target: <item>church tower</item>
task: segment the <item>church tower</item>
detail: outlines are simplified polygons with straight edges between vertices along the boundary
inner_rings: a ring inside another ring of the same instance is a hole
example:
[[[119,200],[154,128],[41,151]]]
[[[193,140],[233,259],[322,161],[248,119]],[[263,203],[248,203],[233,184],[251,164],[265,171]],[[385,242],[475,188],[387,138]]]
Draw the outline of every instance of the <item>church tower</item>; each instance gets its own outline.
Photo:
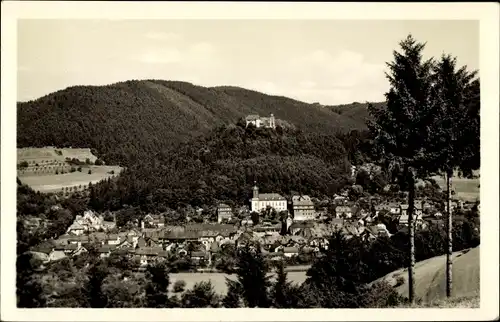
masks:
[[[253,191],[253,197],[251,200],[251,211],[253,212],[257,212],[259,211],[258,207],[259,201],[259,190],[257,186],[255,185],[254,184]]]

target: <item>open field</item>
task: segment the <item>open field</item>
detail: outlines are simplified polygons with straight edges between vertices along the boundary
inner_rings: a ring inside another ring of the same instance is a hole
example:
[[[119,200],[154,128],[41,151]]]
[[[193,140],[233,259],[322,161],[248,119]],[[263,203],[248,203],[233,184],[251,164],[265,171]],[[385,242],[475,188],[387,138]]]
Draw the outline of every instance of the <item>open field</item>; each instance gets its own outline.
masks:
[[[33,190],[43,192],[57,192],[68,187],[88,186],[89,182],[95,183],[100,181],[109,177],[113,177],[119,174],[121,168],[117,166],[82,166],[82,172],[76,171],[72,173],[68,173],[55,175],[29,175],[27,174],[19,177],[22,183],[30,186]],[[92,173],[88,174],[88,169],[91,169]],[[114,171],[114,174],[110,174],[111,171]]]
[[[446,273],[445,269],[446,261],[446,256],[444,255],[428,259],[415,264],[415,290],[416,296],[422,300],[422,305],[436,305],[446,299]],[[452,298],[471,298],[478,297],[480,284],[480,248],[478,247],[468,250],[453,253],[453,281]],[[387,275],[379,280],[385,280],[392,285],[396,285],[396,280],[400,277],[404,278],[404,283],[395,289],[404,296],[408,297],[408,284],[407,277],[408,273],[406,269],[401,269]]]
[[[457,193],[453,196],[465,201],[471,201],[473,202],[480,198],[480,187],[479,189],[480,179],[478,178],[470,179],[455,177],[452,178],[452,183],[451,188]],[[446,188],[446,183],[442,177],[438,176],[433,177],[442,189],[445,190]]]
[[[27,161],[30,165],[33,163],[37,163],[41,164],[56,161],[63,161],[67,158],[75,158],[80,160],[84,162],[87,158],[94,163],[97,157],[92,154],[89,148],[67,148],[47,147],[42,148],[17,148],[17,164],[23,161]]]
[[[171,291],[175,282],[179,280],[182,280],[186,282],[185,290],[192,289],[195,284],[202,281],[211,281],[213,285],[216,292],[224,296],[227,292],[226,277],[233,280],[237,278],[234,274],[230,275],[222,273],[169,273],[170,283],[169,287]],[[306,278],[306,271],[288,271],[288,280],[296,284],[300,284],[304,282]]]

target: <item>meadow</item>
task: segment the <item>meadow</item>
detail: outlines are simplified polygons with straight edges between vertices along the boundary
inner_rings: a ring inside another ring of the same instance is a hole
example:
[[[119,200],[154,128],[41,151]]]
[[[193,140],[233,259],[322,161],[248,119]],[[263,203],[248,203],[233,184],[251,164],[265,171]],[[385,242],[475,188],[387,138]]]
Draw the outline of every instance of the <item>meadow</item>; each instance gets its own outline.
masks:
[[[46,193],[51,192],[58,192],[65,188],[73,187],[86,186],[90,182],[94,184],[104,179],[111,177],[115,177],[121,170],[121,168],[117,166],[82,166],[82,172],[77,171],[70,173],[46,175],[31,175],[27,174],[20,177],[21,183],[29,185],[33,190]],[[114,170],[114,174],[110,173]],[[87,172],[91,170],[90,174]]]
[[[219,294],[224,295],[227,293],[226,278],[234,280],[238,277],[234,274],[214,273],[169,273],[170,283],[169,290],[172,291],[174,283],[179,280],[183,280],[186,284],[185,290],[192,289],[195,284],[199,282],[206,281],[211,281],[214,287],[215,292]],[[306,271],[287,271],[288,280],[296,284],[302,284],[306,279]],[[274,274],[270,274],[271,276],[271,281],[274,277]]]
[[[455,175],[451,181],[451,187],[455,192],[454,197],[465,201],[469,201],[473,202],[480,199],[480,178],[474,178],[470,179],[457,177],[459,175]],[[446,182],[442,176],[434,176],[433,179],[438,183],[440,187],[444,190],[446,189]]]

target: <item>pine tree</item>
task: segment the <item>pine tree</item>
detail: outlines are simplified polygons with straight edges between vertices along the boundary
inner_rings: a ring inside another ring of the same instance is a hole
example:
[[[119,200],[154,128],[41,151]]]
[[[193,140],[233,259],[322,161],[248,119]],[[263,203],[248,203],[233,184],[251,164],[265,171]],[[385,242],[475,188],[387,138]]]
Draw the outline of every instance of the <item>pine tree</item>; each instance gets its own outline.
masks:
[[[269,285],[268,268],[261,253],[260,249],[254,249],[249,246],[245,246],[239,250],[237,257],[237,265],[236,272],[239,289],[242,290],[242,297],[247,307],[257,307],[264,308],[269,307],[269,301],[267,291]]]
[[[284,265],[281,261],[276,264],[276,280],[273,286],[273,297],[274,307],[279,308],[289,308],[290,304],[288,298],[288,291],[290,283],[287,279],[287,274],[284,269]]]
[[[102,289],[102,285],[104,280],[108,275],[108,271],[106,267],[104,267],[102,263],[97,263],[92,265],[88,272],[88,281],[85,288],[85,292],[87,296],[87,300],[89,307],[94,308],[105,308],[107,304],[107,298]]]
[[[415,252],[415,229],[413,217],[414,211],[415,183],[416,177],[426,177],[430,169],[426,148],[432,138],[433,105],[432,100],[432,76],[433,59],[424,60],[422,54],[425,44],[417,42],[410,34],[406,39],[400,42],[401,53],[394,51],[394,61],[387,64],[390,72],[385,74],[389,81],[390,87],[389,91],[385,94],[387,103],[385,108],[369,105],[369,110],[375,121],[369,123],[369,128],[375,136],[375,145],[386,164],[397,165],[403,169],[405,184],[409,188],[408,201],[408,221],[410,236],[409,259],[409,296],[411,301],[415,301],[414,278]]]
[[[458,69],[456,58],[444,54],[434,68],[434,100],[436,117],[434,118],[433,133],[435,137],[431,146],[432,151],[431,155],[440,173],[444,176],[446,184],[447,233],[446,288],[447,297],[451,297],[452,287],[452,256],[453,248],[452,219],[452,210],[450,205],[451,193],[451,182],[455,170],[459,169],[459,175],[471,176],[473,170],[479,169],[479,87],[478,81],[473,83],[476,72],[468,72],[465,66]]]
[[[241,286],[238,281],[231,280],[226,278],[227,292],[227,293],[224,298],[223,297],[222,303],[225,308],[237,308],[242,306],[240,304],[241,300],[241,292],[242,294]]]
[[[210,307],[214,308],[219,307],[219,297],[210,281],[202,281],[194,285],[193,289],[186,291],[182,296],[182,307],[187,308],[205,308]]]
[[[147,276],[149,281],[146,287],[146,306],[150,308],[165,308],[172,307],[168,297],[168,287],[170,282],[168,273],[164,264],[162,263],[155,263],[157,264],[148,265],[147,270]]]

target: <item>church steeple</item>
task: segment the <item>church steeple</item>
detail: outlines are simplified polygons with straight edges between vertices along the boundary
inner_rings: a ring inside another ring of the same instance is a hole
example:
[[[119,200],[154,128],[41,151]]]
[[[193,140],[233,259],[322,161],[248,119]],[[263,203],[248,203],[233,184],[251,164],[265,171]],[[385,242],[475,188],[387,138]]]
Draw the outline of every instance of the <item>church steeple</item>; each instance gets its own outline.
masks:
[[[256,184],[256,181],[254,181],[253,194],[253,198],[258,198],[259,196],[259,190]]]

